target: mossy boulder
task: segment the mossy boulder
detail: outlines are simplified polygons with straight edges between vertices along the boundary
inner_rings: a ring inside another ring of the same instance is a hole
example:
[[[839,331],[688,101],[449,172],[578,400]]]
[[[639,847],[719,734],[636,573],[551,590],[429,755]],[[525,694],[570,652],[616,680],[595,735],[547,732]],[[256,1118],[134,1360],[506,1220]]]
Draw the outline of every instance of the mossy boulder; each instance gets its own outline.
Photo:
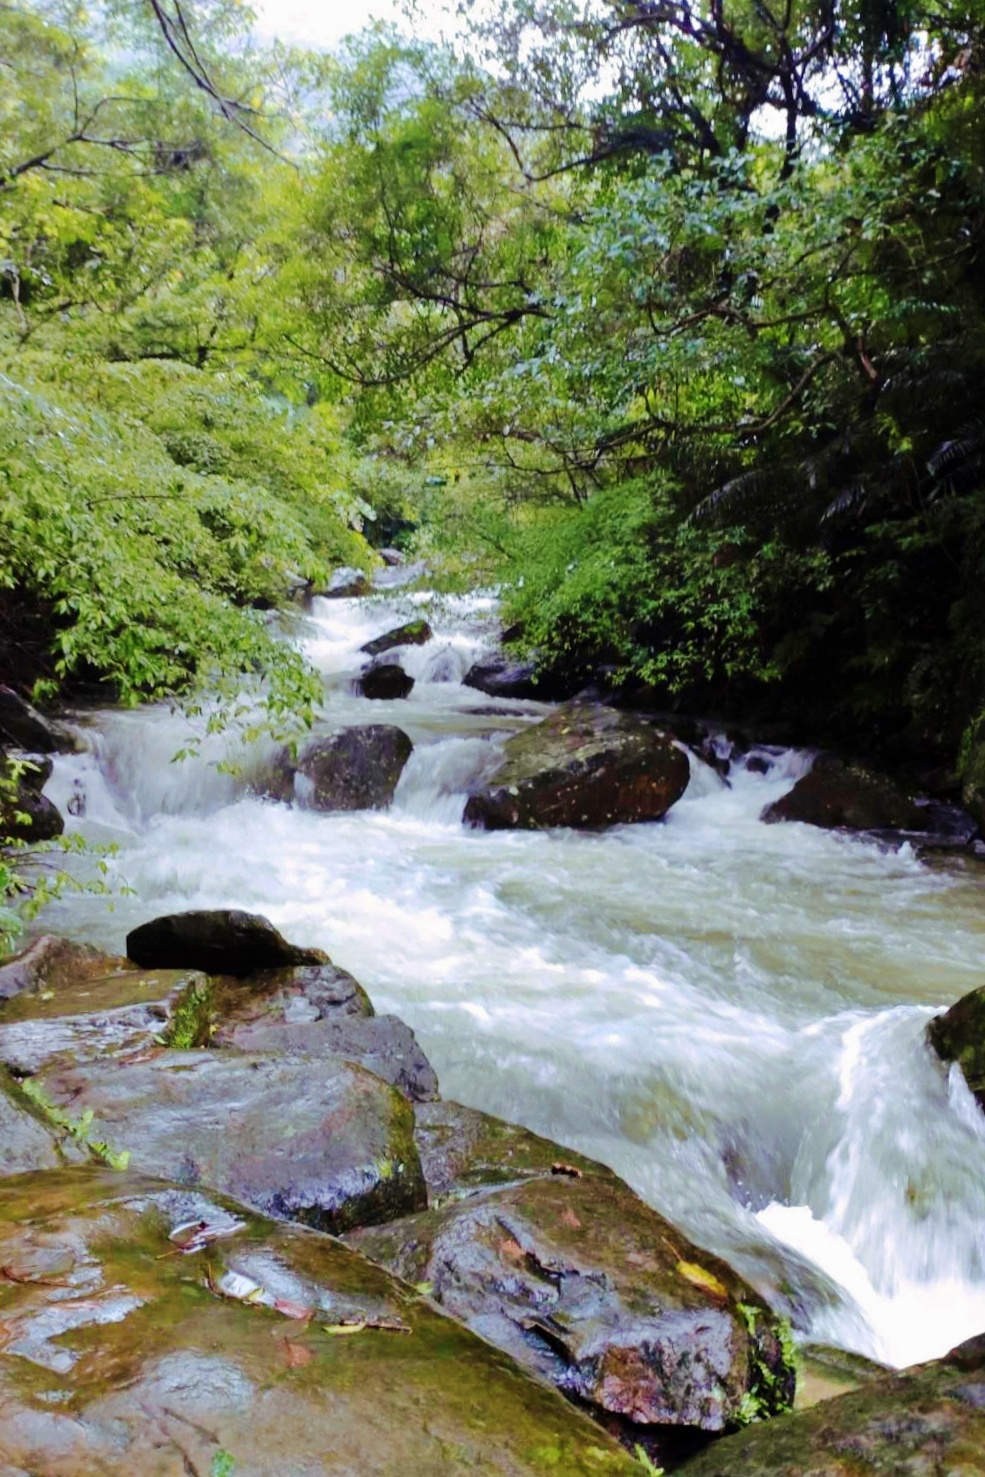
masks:
[[[783,1328],[750,1287],[719,1259],[697,1248],[609,1172],[598,1173],[561,1160],[556,1171],[475,1193],[410,1219],[354,1233],[349,1242],[408,1281],[429,1284],[433,1298],[444,1308],[606,1422],[613,1422],[632,1439],[656,1438],[658,1458],[667,1427],[717,1433],[737,1424],[749,1414],[768,1415],[787,1408],[793,1399],[795,1375]]]
[[[855,1391],[820,1403],[805,1411],[750,1428],[713,1444],[681,1468],[686,1477],[829,1477],[953,1477],[985,1477],[985,1337],[979,1336],[958,1347],[943,1359],[868,1381]]]
[[[943,1014],[933,1018],[927,1025],[927,1039],[944,1064],[957,1063],[980,1107],[985,1108],[985,985],[962,997]]]
[[[430,641],[433,635],[432,629],[425,619],[415,619],[365,643],[360,649],[363,653],[375,657],[402,646],[411,645],[423,645]]]
[[[413,1137],[414,1111],[404,1093],[351,1061],[159,1048],[151,1052],[46,1069],[33,1079],[36,1099],[86,1125],[86,1140],[106,1147],[110,1163],[127,1156],[131,1167],[188,1185],[210,1185],[263,1212],[333,1233],[406,1215],[426,1206],[426,1189]]]
[[[594,827],[659,819],[683,795],[691,775],[687,755],[663,733],[637,717],[595,704],[575,703],[560,707],[547,719],[508,739],[502,763],[481,790],[468,799],[464,820],[486,829],[536,829],[553,826]]]
[[[126,947],[129,958],[142,967],[197,969],[209,974],[249,975],[262,971],[300,965],[324,963],[328,957],[320,951],[302,949],[290,944],[266,918],[237,910],[194,910],[155,918],[127,934]]]
[[[862,765],[846,762],[834,756],[824,755],[819,757],[810,771],[799,779],[789,792],[763,810],[763,822],[799,821],[825,829],[926,831],[931,823],[928,811],[918,805],[889,777]]]
[[[256,1218],[215,1196],[109,1171],[65,1170],[0,1182],[0,1325],[0,1399],[4,1471],[60,1477],[88,1477],[97,1472],[169,1477],[260,1477],[301,1472],[324,1477],[458,1477],[629,1477],[640,1469],[607,1436],[489,1345],[440,1314],[427,1300],[328,1237]]]

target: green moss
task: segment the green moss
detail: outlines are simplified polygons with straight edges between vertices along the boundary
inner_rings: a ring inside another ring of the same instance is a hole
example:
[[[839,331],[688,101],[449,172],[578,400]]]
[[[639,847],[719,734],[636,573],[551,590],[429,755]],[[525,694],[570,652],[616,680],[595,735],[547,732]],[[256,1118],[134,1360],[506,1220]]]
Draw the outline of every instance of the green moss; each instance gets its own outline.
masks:
[[[209,1046],[215,1027],[216,1020],[215,1003],[215,989],[213,981],[208,976],[198,975],[190,979],[175,1001],[167,1027],[160,1037],[161,1043],[176,1049],[185,1050]]]
[[[70,1135],[97,1160],[112,1169],[123,1171],[129,1166],[130,1151],[114,1151],[107,1142],[93,1138],[91,1132],[94,1115],[91,1109],[87,1109],[79,1119],[74,1119],[68,1113],[51,1102],[36,1079],[28,1078],[21,1085],[22,1092],[40,1113],[43,1119],[50,1127]]]

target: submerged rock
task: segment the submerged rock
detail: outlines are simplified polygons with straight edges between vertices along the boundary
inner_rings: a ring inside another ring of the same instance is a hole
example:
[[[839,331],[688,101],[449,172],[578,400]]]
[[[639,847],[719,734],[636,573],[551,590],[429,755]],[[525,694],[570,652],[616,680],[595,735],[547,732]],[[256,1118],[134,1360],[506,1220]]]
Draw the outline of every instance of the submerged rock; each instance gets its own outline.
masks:
[[[39,1174],[0,1184],[0,1294],[4,1336],[0,1349],[3,1471],[62,1477],[90,1477],[97,1472],[169,1477],[261,1477],[306,1473],[316,1477],[450,1477],[630,1477],[638,1466],[597,1428],[484,1342],[444,1317],[424,1299],[328,1237],[258,1219],[217,1198],[133,1176],[78,1169]]]
[[[437,1303],[604,1420],[659,1442],[665,1426],[717,1433],[738,1422],[751,1407],[765,1416],[790,1406],[795,1376],[778,1322],[751,1289],[720,1260],[697,1248],[607,1170],[542,1141],[504,1125],[503,1146],[513,1137],[518,1173],[514,1182],[478,1190],[411,1219],[353,1233],[350,1243],[410,1282],[427,1282]],[[489,1130],[475,1124],[472,1142],[448,1181],[452,1195],[491,1144]],[[439,1124],[445,1104],[432,1110]]]
[[[374,657],[396,648],[407,645],[424,645],[432,639],[433,632],[428,622],[423,619],[415,619],[365,643],[359,650],[364,653]]]
[[[825,755],[819,757],[810,771],[799,779],[789,793],[764,809],[761,818],[764,822],[799,821],[827,829],[927,831],[929,816],[887,776],[860,765],[847,763],[833,756]]]
[[[159,1052],[46,1070],[36,1080],[47,1103],[85,1124],[87,1141],[107,1146],[115,1161],[126,1153],[133,1168],[191,1186],[210,1185],[263,1212],[334,1233],[403,1216],[426,1206],[426,1191],[413,1135],[414,1111],[402,1092],[350,1061],[333,1058],[330,1071],[318,1059],[161,1048]]]
[[[931,1046],[946,1065],[957,1062],[980,1108],[985,1109],[985,985],[962,997],[943,1014],[935,1017],[927,1024],[926,1033]]]
[[[301,949],[288,943],[265,917],[235,910],[200,910],[161,916],[142,925],[127,935],[126,945],[129,958],[144,967],[199,969],[211,974],[245,975],[286,966],[325,963],[326,957],[321,951]]]
[[[308,782],[303,791],[304,802],[316,809],[324,811],[383,809],[391,804],[398,781],[413,750],[411,739],[397,726],[379,724],[348,728],[308,745],[300,756],[296,771]]]
[[[394,662],[373,662],[357,680],[357,688],[364,698],[378,700],[397,700],[407,698],[415,685],[413,678],[409,676],[399,664]]]
[[[593,827],[658,819],[683,795],[691,775],[686,754],[650,724],[613,709],[585,704],[569,704],[506,742],[503,761],[484,788],[468,799],[464,820],[487,829],[515,828],[532,829],[553,826]]]
[[[686,1477],[829,1477],[981,1477],[985,1472],[985,1337],[980,1336],[961,1345],[942,1359],[864,1383],[859,1389],[780,1420],[759,1424],[714,1444],[682,1467]]]

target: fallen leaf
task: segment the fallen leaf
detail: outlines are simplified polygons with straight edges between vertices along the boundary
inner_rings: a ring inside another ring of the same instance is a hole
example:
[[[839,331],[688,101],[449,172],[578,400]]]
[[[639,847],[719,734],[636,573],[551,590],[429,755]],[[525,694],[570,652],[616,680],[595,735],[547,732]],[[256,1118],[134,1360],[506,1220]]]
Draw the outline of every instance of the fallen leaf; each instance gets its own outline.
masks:
[[[365,1330],[366,1323],[343,1323],[323,1326],[323,1331],[331,1335],[338,1336],[356,1334]]]
[[[223,1222],[213,1223],[203,1220],[186,1222],[174,1227],[169,1234],[169,1239],[181,1252],[194,1253],[214,1242],[234,1235],[246,1228],[246,1221],[231,1219]]]
[[[561,1222],[567,1226],[574,1229],[581,1228],[582,1223],[575,1213],[568,1207],[563,1212],[560,1217]]]
[[[281,1343],[282,1356],[287,1368],[299,1368],[308,1365],[313,1357],[312,1351],[304,1345],[282,1338]]]
[[[342,1320],[336,1324],[322,1326],[325,1332],[337,1336],[368,1331],[378,1331],[408,1334],[412,1332],[411,1328],[398,1319],[385,1317],[357,1320]]]
[[[506,1256],[510,1261],[520,1261],[526,1256],[523,1247],[514,1239],[507,1238],[502,1241],[499,1248],[502,1255]]]
[[[583,1171],[576,1167],[568,1163],[561,1161],[557,1161],[551,1165],[551,1174],[577,1179],[583,1178]]]
[[[676,1269],[677,1273],[695,1286],[709,1293],[714,1297],[724,1300],[728,1299],[728,1290],[716,1276],[705,1268],[698,1264],[681,1260],[677,1262]]]

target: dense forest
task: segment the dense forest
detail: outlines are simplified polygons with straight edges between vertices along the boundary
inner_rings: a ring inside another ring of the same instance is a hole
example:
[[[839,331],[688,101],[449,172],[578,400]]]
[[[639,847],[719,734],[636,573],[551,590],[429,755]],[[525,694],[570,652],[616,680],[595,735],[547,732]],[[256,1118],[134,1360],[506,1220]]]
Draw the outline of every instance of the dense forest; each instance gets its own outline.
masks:
[[[239,691],[244,673],[261,674],[271,723],[306,718],[319,689],[270,616],[296,586],[342,564],[371,567],[374,546],[395,542],[427,559],[447,583],[499,583],[512,635],[555,687],[596,681],[663,706],[783,720],[797,739],[834,741],[918,768],[971,766],[985,693],[985,425],[982,421],[985,17],[975,6],[910,0],[740,0],[461,5],[449,46],[414,43],[378,26],[328,56],[256,44],[249,9],[233,0],[98,6],[17,2],[0,5],[3,128],[0,137],[0,476],[0,656],[3,681],[43,699],[97,685],[123,702]]]

